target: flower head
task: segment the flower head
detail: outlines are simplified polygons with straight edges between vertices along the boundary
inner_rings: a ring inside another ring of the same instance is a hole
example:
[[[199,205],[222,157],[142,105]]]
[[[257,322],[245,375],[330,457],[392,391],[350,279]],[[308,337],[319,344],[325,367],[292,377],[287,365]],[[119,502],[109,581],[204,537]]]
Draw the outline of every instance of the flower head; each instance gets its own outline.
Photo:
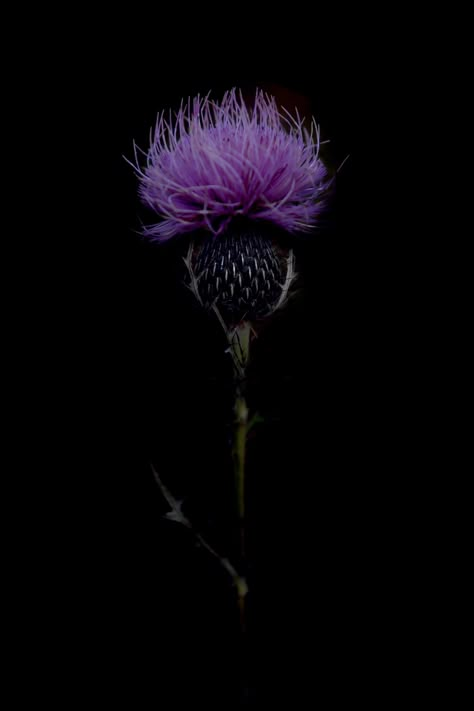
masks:
[[[156,224],[145,228],[145,235],[160,241],[198,230],[206,230],[215,235],[221,235],[235,218],[272,224],[290,233],[307,232],[313,228],[323,207],[323,198],[329,183],[326,169],[319,157],[319,130],[313,119],[310,131],[304,129],[302,120],[279,112],[275,99],[258,90],[252,110],[245,105],[242,95],[233,90],[224,95],[221,103],[198,97],[182,106],[173,118],[171,114],[167,120],[162,113],[158,115],[155,131],[147,154],[145,168],[136,167],[140,182],[139,192],[143,202],[152,208],[162,219]]]

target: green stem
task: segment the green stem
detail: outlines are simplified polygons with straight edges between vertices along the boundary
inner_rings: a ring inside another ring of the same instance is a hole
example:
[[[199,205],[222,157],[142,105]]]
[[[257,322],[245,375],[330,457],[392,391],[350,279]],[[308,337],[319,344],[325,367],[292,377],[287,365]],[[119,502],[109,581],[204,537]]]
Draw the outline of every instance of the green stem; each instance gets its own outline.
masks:
[[[244,387],[245,371],[249,355],[250,327],[249,323],[243,323],[236,330],[231,339],[231,347],[234,360],[239,366],[239,370],[236,370],[236,396],[234,408],[235,419],[234,432],[233,458],[239,532],[240,559],[244,572],[246,565],[245,503],[245,463],[249,413],[244,394]],[[238,589],[238,599],[242,632],[245,632],[246,624],[246,599],[247,589],[246,585],[243,589]]]
[[[235,422],[233,455],[235,483],[237,502],[237,510],[239,530],[240,561],[245,575],[246,559],[245,512],[245,462],[248,416],[248,410],[245,399],[242,395],[237,394],[235,405]],[[240,617],[240,624],[242,633],[245,634],[246,630],[246,604],[247,586],[243,587],[237,586],[238,602]]]
[[[238,395],[236,399],[235,408],[235,415],[234,454],[234,469],[236,485],[237,499],[237,509],[240,527],[241,543],[241,551],[242,559],[245,560],[245,473],[245,464],[247,433],[248,419],[248,410],[245,399],[242,395]]]

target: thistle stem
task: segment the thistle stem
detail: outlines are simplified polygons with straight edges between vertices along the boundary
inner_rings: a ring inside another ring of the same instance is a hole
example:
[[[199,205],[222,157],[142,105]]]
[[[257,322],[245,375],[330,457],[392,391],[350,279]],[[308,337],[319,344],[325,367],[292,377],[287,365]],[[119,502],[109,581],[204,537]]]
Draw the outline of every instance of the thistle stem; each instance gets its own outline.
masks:
[[[236,370],[236,393],[234,409],[235,420],[234,427],[233,458],[237,513],[239,532],[239,545],[241,565],[245,572],[246,564],[245,477],[245,467],[248,421],[248,409],[244,393],[244,386],[245,372],[249,353],[250,331],[250,324],[245,322],[240,324],[230,338],[231,349],[234,362],[240,366]],[[243,634],[246,629],[246,603],[247,587],[241,589],[237,588],[241,628]]]
[[[237,395],[235,406],[235,417],[234,448],[233,452],[234,456],[234,468],[237,498],[237,510],[240,528],[240,549],[242,560],[245,560],[245,464],[248,416],[248,410],[245,399],[242,395]]]

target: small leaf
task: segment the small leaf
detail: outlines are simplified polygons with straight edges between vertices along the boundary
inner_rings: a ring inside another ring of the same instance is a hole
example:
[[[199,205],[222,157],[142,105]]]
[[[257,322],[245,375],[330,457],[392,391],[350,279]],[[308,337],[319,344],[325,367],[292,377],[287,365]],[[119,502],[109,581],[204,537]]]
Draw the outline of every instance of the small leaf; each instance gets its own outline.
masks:
[[[265,418],[260,415],[259,413],[255,413],[251,418],[248,424],[247,429],[247,434],[257,425],[265,422]]]

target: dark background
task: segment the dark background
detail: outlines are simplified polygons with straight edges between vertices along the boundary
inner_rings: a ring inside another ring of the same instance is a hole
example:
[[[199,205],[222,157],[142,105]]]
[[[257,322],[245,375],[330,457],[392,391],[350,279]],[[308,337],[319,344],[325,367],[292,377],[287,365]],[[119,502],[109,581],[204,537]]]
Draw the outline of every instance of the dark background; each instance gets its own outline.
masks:
[[[232,47],[203,55],[200,45],[186,53],[183,44],[155,52],[144,42],[138,51],[120,40],[92,50],[85,41],[63,73],[53,61],[57,80],[49,90],[42,71],[34,83],[39,97],[51,109],[43,119],[49,160],[47,238],[42,244],[42,285],[37,342],[54,345],[37,351],[36,366],[42,396],[33,399],[38,431],[31,453],[50,475],[35,485],[44,501],[42,528],[48,531],[47,542],[40,545],[33,623],[41,625],[33,654],[41,658],[42,640],[48,639],[46,689],[53,675],[59,698],[90,698],[146,709],[145,698],[154,698],[159,708],[191,702],[224,709],[237,708],[242,657],[255,709],[288,697],[287,708],[299,707],[298,698],[362,701],[380,709],[380,698],[394,697],[414,672],[404,638],[409,583],[399,573],[410,511],[406,473],[401,466],[406,442],[414,433],[398,413],[404,361],[392,288],[399,260],[387,215],[381,215],[371,191],[384,145],[369,69],[351,44],[342,53],[335,38],[325,45],[304,41],[296,52],[255,55],[248,51],[229,62]],[[123,156],[132,157],[132,139],[145,148],[157,111],[178,105],[181,97],[211,91],[216,98],[234,85],[250,92],[261,86],[299,103],[316,116],[328,145],[324,154],[333,171],[350,155],[337,179],[335,195],[320,233],[297,244],[301,289],[284,312],[269,323],[254,345],[248,402],[265,417],[249,446],[249,635],[242,650],[233,592],[225,575],[178,525],[163,520],[166,507],[149,468],[152,461],[197,525],[218,548],[229,545],[232,502],[229,439],[232,414],[231,370],[218,329],[195,305],[182,284],[181,245],[160,247],[145,242],[137,232],[141,219],[150,220],[136,197],[137,180]]]

